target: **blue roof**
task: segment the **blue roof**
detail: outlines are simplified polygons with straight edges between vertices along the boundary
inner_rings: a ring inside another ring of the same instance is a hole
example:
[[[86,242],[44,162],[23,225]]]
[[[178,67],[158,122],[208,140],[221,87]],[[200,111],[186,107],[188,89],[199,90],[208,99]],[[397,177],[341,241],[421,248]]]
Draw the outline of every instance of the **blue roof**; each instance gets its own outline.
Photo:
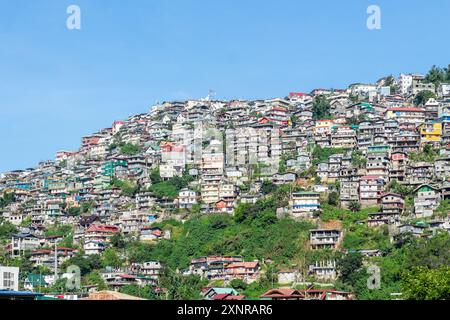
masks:
[[[42,293],[38,293],[21,291],[4,290],[0,290],[0,296],[31,296],[31,297],[36,296],[40,296],[44,295]]]

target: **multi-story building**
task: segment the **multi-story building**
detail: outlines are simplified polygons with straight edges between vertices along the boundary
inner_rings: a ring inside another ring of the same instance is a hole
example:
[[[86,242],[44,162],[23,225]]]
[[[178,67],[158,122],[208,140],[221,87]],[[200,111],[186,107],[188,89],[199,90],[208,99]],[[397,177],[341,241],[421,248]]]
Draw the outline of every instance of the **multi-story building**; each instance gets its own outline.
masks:
[[[310,245],[311,249],[336,249],[339,245],[342,238],[342,231],[335,229],[317,229],[315,230],[310,230]]]
[[[291,212],[292,216],[296,218],[305,217],[312,217],[312,215],[320,209],[320,204],[319,200],[320,198],[320,194],[315,192],[297,192],[292,194],[291,207]]]
[[[360,182],[360,202],[362,207],[369,207],[378,205],[378,200],[384,190],[385,181],[377,176],[362,176]]]
[[[17,267],[12,267],[0,266],[0,290],[13,291],[18,291],[19,289],[19,268]]]
[[[414,208],[414,212],[417,218],[427,217],[431,217],[433,214],[435,209],[439,206],[440,198],[440,193],[439,189],[428,184],[424,184],[426,185],[422,185],[415,189]]]

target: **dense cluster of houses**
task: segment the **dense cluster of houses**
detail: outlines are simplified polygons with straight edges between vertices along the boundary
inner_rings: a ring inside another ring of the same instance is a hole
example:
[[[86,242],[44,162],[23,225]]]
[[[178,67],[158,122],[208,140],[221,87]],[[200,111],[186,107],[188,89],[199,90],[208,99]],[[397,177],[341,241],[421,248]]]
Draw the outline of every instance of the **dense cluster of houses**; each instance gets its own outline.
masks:
[[[32,264],[53,269],[55,250],[60,264],[77,251],[59,246],[59,238],[45,237],[45,230],[57,224],[74,226],[73,240],[87,256],[102,253],[110,244],[111,237],[118,233],[135,236],[142,241],[157,241],[171,238],[171,232],[152,226],[164,218],[167,211],[196,210],[201,213],[233,213],[238,203],[254,203],[265,196],[261,188],[267,181],[277,185],[289,184],[300,186],[303,191],[293,190],[289,205],[282,211],[296,219],[313,219],[320,213],[322,198],[337,191],[341,207],[349,208],[357,201],[363,208],[378,206],[380,211],[370,214],[367,224],[372,227],[387,225],[395,229],[397,233],[410,232],[419,236],[428,235],[431,229],[450,230],[448,216],[431,220],[419,226],[404,219],[431,218],[443,200],[450,200],[450,84],[443,83],[438,87],[425,82],[423,75],[403,74],[393,83],[399,88],[394,93],[386,77],[373,84],[354,84],[343,90],[316,89],[309,93],[291,93],[282,99],[218,101],[210,98],[158,104],[151,107],[149,112],[132,116],[84,137],[78,150],[57,152],[54,160],[41,162],[35,168],[0,173],[0,195],[13,193],[14,199],[0,211],[1,216],[19,228],[20,233],[13,235],[7,250],[14,258],[30,250]],[[239,257],[205,257],[193,260],[187,274],[199,274],[212,280],[237,278],[250,282],[258,278],[260,265],[258,261],[245,262]],[[114,287],[127,283],[152,281],[159,272],[153,261],[141,266],[133,266],[133,272],[104,274],[105,280]],[[311,230],[309,246],[313,249],[336,249],[343,238],[342,230]],[[161,181],[172,181],[176,178],[190,177],[189,184],[176,190],[177,196],[159,195],[151,188],[155,183],[150,176],[157,171]],[[328,278],[335,278],[334,262],[321,262],[310,267],[312,273]],[[414,191],[413,205],[408,208],[405,197],[388,189],[393,182]],[[318,120],[315,102],[320,95],[329,101],[328,114]],[[423,91],[432,91],[436,96],[418,105],[413,104],[414,96]],[[282,297],[288,295],[305,298],[305,292],[271,292],[265,296]],[[319,147],[323,150],[335,150],[326,158],[316,159],[313,151]],[[427,162],[417,156],[425,151],[434,153],[433,162]],[[134,191],[126,192],[117,181],[128,184]]]
[[[249,284],[258,279],[260,272],[260,265],[259,261],[244,262],[242,257],[238,256],[209,256],[193,259],[191,262],[189,269],[184,272],[185,275],[194,274],[199,275],[213,281],[221,280],[228,281],[239,279]]]

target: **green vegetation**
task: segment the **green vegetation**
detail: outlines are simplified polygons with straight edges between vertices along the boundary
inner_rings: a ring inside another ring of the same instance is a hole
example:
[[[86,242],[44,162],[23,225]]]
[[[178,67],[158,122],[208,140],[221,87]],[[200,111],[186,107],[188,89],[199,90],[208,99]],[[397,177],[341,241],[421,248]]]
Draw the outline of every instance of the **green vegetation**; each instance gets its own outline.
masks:
[[[162,276],[160,282],[161,286],[168,289],[165,297],[163,298],[170,300],[201,300],[201,289],[208,284],[208,280],[203,280],[198,276],[191,275],[186,277],[175,271],[170,268],[165,268]]]
[[[412,194],[413,190],[413,188],[401,184],[396,180],[394,180],[390,182],[391,183],[387,186],[386,190],[390,192],[402,195],[404,197],[410,196]]]
[[[153,286],[148,285],[141,287],[137,285],[127,285],[118,290],[122,293],[141,298],[151,300],[158,300],[160,297],[156,295],[152,287]]]
[[[417,94],[414,99],[414,104],[417,106],[424,105],[429,99],[433,98],[437,98],[435,93],[431,92],[432,91],[424,90],[426,91],[422,91]]]
[[[117,268],[121,267],[123,263],[116,250],[117,249],[112,248],[108,248],[103,252],[102,257],[102,266],[105,267],[110,267]]]
[[[164,198],[173,199],[177,197],[180,190],[188,186],[191,181],[193,181],[192,177],[188,175],[184,175],[183,177],[174,177],[166,181],[162,181],[154,184],[148,190],[153,193],[154,196],[160,199]]]
[[[450,200],[445,200],[441,201],[438,207],[435,212],[435,213],[437,216],[445,218],[446,217],[450,214]]]
[[[9,239],[11,234],[16,233],[18,228],[8,221],[0,220],[0,240],[3,239]]]
[[[381,282],[379,289],[371,290],[367,288],[367,281],[371,275],[367,272],[367,268],[361,265],[357,257],[348,255],[344,261],[338,261],[338,268],[341,272],[347,270],[339,279],[336,285],[337,289],[353,291],[359,300],[381,299],[386,300],[392,299],[391,293],[403,293],[402,298],[409,299],[448,299],[450,290],[448,267],[450,263],[450,253],[448,249],[450,242],[450,236],[447,232],[443,232],[430,239],[407,237],[402,241],[398,242],[397,246],[388,248],[385,256],[370,259],[370,264],[380,267]]]
[[[80,252],[72,258],[69,259],[65,261],[62,265],[62,269],[67,269],[68,266],[74,265],[78,266],[80,269],[82,277],[83,276],[88,274],[96,270],[100,270],[102,267],[102,259],[100,255],[91,255],[84,257],[82,253]]]
[[[53,227],[48,229],[45,231],[45,235],[46,237],[55,236],[68,236],[73,231],[73,227],[70,225],[57,225]]]
[[[326,161],[328,161],[330,156],[337,154],[345,153],[345,150],[341,148],[323,148],[319,146],[316,146],[312,152],[313,164],[316,165],[321,162]]]
[[[15,193],[6,193],[1,197],[0,198],[0,209],[5,207],[9,205],[10,203],[14,202],[15,195],[13,194]]]
[[[135,145],[130,143],[126,143],[122,145],[121,144],[120,149],[121,153],[125,155],[133,156],[139,154],[139,153],[141,149],[139,145]]]
[[[265,195],[269,194],[273,192],[277,189],[277,187],[273,182],[269,181],[263,181],[261,188],[261,192]]]
[[[339,193],[334,191],[330,193],[329,192],[328,198],[328,202],[327,200],[328,205],[333,206],[338,206],[340,201]]]
[[[363,168],[366,166],[367,162],[367,158],[364,157],[362,152],[358,150],[359,151],[353,151],[352,154],[352,165],[355,167],[359,168]]]
[[[404,297],[402,298],[409,300],[450,300],[450,266],[443,266],[436,269],[431,269],[423,267],[415,268],[405,273],[402,280],[402,286]]]
[[[446,68],[442,68],[435,66],[432,67],[426,76],[424,80],[427,83],[432,83],[434,84],[436,88],[440,85],[440,83],[446,82],[450,82],[450,65]]]
[[[160,175],[160,170],[158,166],[157,168],[153,169],[150,174],[150,179],[153,184],[161,183],[162,179]]]
[[[321,120],[330,118],[331,114],[330,113],[330,103],[327,97],[323,95],[318,95],[318,96],[314,98],[312,111],[313,113],[313,119],[316,120]]]
[[[111,186],[114,187],[121,189],[121,191],[122,195],[131,197],[135,195],[139,190],[139,186],[135,183],[131,181],[125,181],[114,178],[112,181]]]
[[[438,156],[439,158],[439,150],[433,149],[432,145],[426,144],[423,148],[423,150],[419,152],[413,152],[409,153],[409,159],[413,162],[434,162],[434,161]]]
[[[349,207],[350,211],[355,212],[360,211],[361,207],[361,204],[357,201],[352,201],[349,203]]]
[[[190,220],[181,226],[178,235],[173,234],[172,240],[163,240],[154,245],[136,242],[128,242],[126,251],[129,255],[130,262],[141,262],[154,259],[164,262],[172,269],[181,268],[187,268],[192,258],[213,254],[234,255],[242,255],[247,261],[268,259],[272,259],[277,265],[288,264],[297,257],[304,244],[302,235],[308,235],[308,230],[316,226],[306,222],[296,222],[290,219],[277,220],[271,208],[259,214],[259,207],[245,207],[252,212],[244,217],[235,219],[227,215],[218,214],[199,217]]]

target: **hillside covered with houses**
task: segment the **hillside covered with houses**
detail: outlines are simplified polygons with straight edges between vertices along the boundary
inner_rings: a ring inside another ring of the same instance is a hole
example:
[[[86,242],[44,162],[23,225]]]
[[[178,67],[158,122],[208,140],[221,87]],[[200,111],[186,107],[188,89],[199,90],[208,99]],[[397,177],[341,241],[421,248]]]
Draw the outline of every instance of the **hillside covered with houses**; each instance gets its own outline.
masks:
[[[80,149],[57,151],[53,160],[43,161],[32,168],[0,173],[0,267],[14,275],[6,289],[31,291],[54,295],[69,294],[79,297],[107,290],[149,299],[202,299],[221,300],[264,299],[319,300],[330,299],[450,299],[450,283],[450,69],[434,67],[425,75],[402,73],[399,77],[387,76],[371,84],[355,83],[344,89],[316,89],[311,92],[294,92],[274,99],[220,101],[210,96],[204,99],[166,102],[152,106],[147,112],[116,121],[110,127],[82,137]],[[68,286],[71,265],[80,269],[82,279],[76,288]]]

